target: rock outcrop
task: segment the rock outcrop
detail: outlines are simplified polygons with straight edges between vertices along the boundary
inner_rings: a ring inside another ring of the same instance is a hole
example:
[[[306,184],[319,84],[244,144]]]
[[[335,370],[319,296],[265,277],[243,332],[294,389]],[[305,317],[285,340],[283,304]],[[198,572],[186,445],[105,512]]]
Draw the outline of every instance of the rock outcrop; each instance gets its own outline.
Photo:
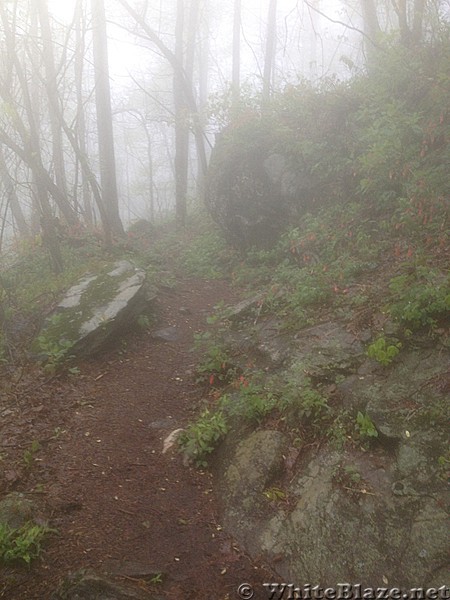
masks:
[[[90,274],[84,277],[66,292],[65,296],[55,309],[46,319],[32,347],[33,354],[44,359],[53,358],[55,354],[72,355],[92,355],[100,350],[122,330],[136,319],[138,315],[149,308],[151,302],[155,297],[155,293],[148,287],[145,271],[134,267],[130,262],[123,260],[107,266],[99,272]]]
[[[328,322],[304,329],[289,340],[290,366],[285,365],[281,376],[292,377],[293,372],[316,381],[333,382],[333,402],[339,404],[339,413],[351,424],[359,410],[376,427],[376,435],[369,444],[345,439],[339,445],[333,437],[333,423],[329,424],[329,435],[321,437],[320,445],[312,444],[304,446],[287,433],[265,428],[250,433],[245,429],[234,437],[234,443],[226,442],[219,454],[218,478],[222,492],[224,525],[252,555],[266,557],[284,581],[334,587],[339,582],[360,583],[364,586],[437,587],[449,584],[449,494],[445,467],[448,463],[448,374],[449,352],[443,347],[405,348],[388,368],[368,359],[362,342],[337,322]],[[266,344],[274,346],[274,334],[265,340],[265,329],[261,326],[252,340],[255,356]],[[282,490],[275,494],[263,494],[273,483]]]

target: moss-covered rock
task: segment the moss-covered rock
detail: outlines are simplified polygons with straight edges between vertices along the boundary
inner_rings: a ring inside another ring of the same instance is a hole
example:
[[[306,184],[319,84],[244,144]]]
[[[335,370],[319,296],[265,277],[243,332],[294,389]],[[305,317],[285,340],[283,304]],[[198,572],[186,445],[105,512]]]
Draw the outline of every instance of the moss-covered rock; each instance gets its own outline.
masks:
[[[265,556],[274,566],[283,581],[309,582],[334,587],[338,581],[360,582],[364,586],[397,586],[403,588],[448,585],[448,553],[450,549],[448,537],[450,498],[442,466],[448,444],[448,399],[443,381],[448,371],[448,353],[441,349],[402,350],[395,365],[387,371],[365,360],[361,345],[353,343],[350,335],[337,325],[325,324],[301,332],[296,336],[302,365],[316,377],[327,379],[335,372],[347,379],[338,386],[340,402],[349,411],[361,410],[371,418],[379,434],[372,446],[349,443],[338,449],[324,436],[320,445],[302,449],[293,472],[286,477],[283,456],[288,456],[291,450],[284,434],[262,430],[248,434],[226,458],[220,477],[224,490],[224,522],[250,553]],[[289,504],[272,502],[270,512],[262,501],[263,490],[274,481],[281,481]],[[345,376],[347,360],[353,363],[356,373]],[[290,374],[295,364],[285,372]]]
[[[0,501],[0,523],[7,526],[12,529],[17,529],[21,527],[26,523],[32,521],[37,512],[37,508],[33,502],[22,494],[17,492],[13,492]]]
[[[130,262],[123,260],[106,266],[98,272],[87,275],[67,291],[63,299],[45,321],[38,336],[32,346],[33,354],[42,359],[56,362],[68,355],[91,355],[103,348],[114,336],[128,324],[132,323],[148,306],[155,296],[147,284],[145,271],[134,267]]]

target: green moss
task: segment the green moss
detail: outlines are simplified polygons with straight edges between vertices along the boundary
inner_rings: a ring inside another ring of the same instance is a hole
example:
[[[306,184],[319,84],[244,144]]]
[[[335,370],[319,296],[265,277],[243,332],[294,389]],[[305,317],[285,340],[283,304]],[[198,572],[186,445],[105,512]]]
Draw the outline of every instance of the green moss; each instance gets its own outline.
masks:
[[[111,263],[104,266],[98,273],[86,276],[73,289],[80,285],[80,294],[78,303],[72,307],[57,308],[57,312],[46,320],[40,334],[32,344],[32,353],[39,355],[43,355],[48,359],[59,361],[67,356],[74,343],[79,339],[81,332],[81,326],[94,317],[100,306],[106,307],[114,298],[123,282],[130,277],[130,270],[126,270],[117,276],[109,275],[115,268],[115,264]],[[105,322],[110,321],[105,316]]]

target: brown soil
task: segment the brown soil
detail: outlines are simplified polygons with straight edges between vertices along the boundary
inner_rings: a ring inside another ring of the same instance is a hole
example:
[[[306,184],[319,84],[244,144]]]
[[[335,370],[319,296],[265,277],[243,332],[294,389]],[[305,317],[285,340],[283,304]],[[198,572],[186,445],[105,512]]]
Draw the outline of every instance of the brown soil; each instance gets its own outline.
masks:
[[[159,296],[160,314],[156,329],[174,325],[180,334],[176,342],[165,342],[152,337],[152,330],[129,333],[119,345],[97,358],[76,362],[81,374],[77,376],[59,376],[47,381],[37,371],[32,380],[29,373],[2,397],[0,442],[0,497],[13,490],[31,493],[57,532],[45,542],[43,554],[30,567],[0,567],[0,597],[9,600],[46,600],[68,574],[83,568],[112,575],[115,581],[149,591],[155,598],[238,599],[237,588],[243,582],[252,583],[256,590],[255,598],[264,598],[262,582],[274,580],[265,566],[251,561],[221,527],[218,505],[211,474],[183,465],[182,456],[174,450],[162,455],[163,440],[174,429],[185,426],[208,391],[194,381],[193,333],[206,329],[206,317],[219,301],[232,302],[236,300],[226,281],[181,280],[174,290],[164,289]],[[34,439],[40,442],[40,449],[23,460]],[[163,584],[155,584],[150,581],[156,573],[163,573]],[[5,398],[10,399],[7,411],[2,408]]]

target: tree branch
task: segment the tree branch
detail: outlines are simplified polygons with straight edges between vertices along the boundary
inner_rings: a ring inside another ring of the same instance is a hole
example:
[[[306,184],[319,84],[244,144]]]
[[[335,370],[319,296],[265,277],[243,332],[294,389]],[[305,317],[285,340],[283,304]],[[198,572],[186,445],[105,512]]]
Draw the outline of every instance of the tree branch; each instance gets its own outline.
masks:
[[[304,0],[305,3],[309,8],[325,18],[329,21],[335,24],[338,24],[346,28],[357,32],[370,41],[373,45],[379,49],[382,49],[382,47],[370,37],[367,33],[360,29],[356,27],[342,21],[334,19],[329,16],[313,5],[307,0]]]

